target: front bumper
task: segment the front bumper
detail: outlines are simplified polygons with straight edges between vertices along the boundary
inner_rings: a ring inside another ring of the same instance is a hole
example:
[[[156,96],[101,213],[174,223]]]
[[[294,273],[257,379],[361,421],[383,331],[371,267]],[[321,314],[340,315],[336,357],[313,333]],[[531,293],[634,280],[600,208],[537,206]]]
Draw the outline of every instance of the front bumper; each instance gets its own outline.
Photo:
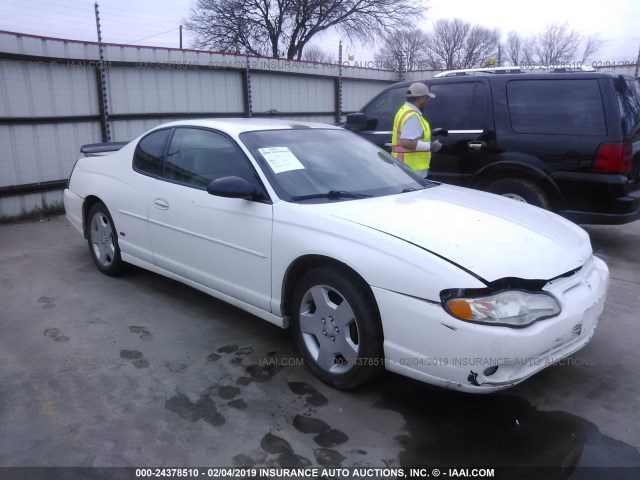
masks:
[[[386,369],[432,384],[477,393],[486,393],[511,387],[543,369],[574,353],[586,345],[592,337],[603,309],[609,280],[608,268],[602,260],[594,257],[578,272],[569,278],[561,278],[547,284],[544,290],[554,295],[563,307],[560,316],[537,322],[525,328],[514,328],[473,324],[453,318],[438,304],[377,288],[372,288],[380,310],[385,337],[384,346]]]

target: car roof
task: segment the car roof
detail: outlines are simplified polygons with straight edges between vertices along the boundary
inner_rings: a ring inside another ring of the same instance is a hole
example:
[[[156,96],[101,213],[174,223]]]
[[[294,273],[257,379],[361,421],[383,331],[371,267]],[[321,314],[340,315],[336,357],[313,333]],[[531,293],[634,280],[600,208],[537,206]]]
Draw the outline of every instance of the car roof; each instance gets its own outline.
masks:
[[[160,125],[156,128],[163,128],[181,126],[187,126],[209,128],[223,131],[228,134],[237,135],[245,132],[271,130],[302,129],[310,128],[313,129],[340,129],[340,127],[318,122],[312,122],[266,118],[206,118],[202,119],[193,119],[176,121]]]
[[[593,71],[595,72],[535,72],[488,74],[476,75],[460,75],[436,77],[425,78],[418,80],[403,81],[394,83],[384,88],[380,93],[390,90],[410,86],[413,82],[428,83],[458,83],[461,81],[479,81],[480,78],[493,82],[504,82],[512,80],[564,79],[608,78],[626,77],[634,79],[634,77],[617,73],[611,72]],[[369,102],[378,97],[374,96]]]
[[[554,79],[597,78],[608,77],[615,78],[628,76],[616,72],[600,71],[579,71],[565,72],[561,71],[553,72],[537,71],[533,70],[529,71],[523,71],[520,73],[487,73],[484,71],[480,70],[477,72],[472,72],[472,74],[464,74],[445,76],[435,76],[419,80],[396,82],[389,87],[398,87],[411,84],[415,81],[424,83],[436,80],[439,82],[450,82],[454,83],[462,79],[473,79],[477,80],[479,77],[497,81],[503,80],[522,79]],[[444,72],[446,73],[454,73],[453,72]]]

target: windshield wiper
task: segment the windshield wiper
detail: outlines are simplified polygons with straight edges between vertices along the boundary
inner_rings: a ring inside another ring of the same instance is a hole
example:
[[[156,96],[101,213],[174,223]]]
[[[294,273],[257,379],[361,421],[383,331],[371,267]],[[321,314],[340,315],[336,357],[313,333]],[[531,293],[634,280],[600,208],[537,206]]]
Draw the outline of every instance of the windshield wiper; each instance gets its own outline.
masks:
[[[434,187],[440,185],[440,183],[428,179],[424,179],[425,184],[421,184],[421,186],[417,188],[413,187],[408,187],[403,189],[400,193],[407,193]]]
[[[295,196],[291,197],[291,201],[298,201],[310,199],[322,198],[326,198],[330,200],[335,200],[343,198],[349,198],[360,199],[365,198],[372,197],[372,195],[364,194],[360,194],[347,191],[339,190],[332,190],[325,193],[321,193]]]

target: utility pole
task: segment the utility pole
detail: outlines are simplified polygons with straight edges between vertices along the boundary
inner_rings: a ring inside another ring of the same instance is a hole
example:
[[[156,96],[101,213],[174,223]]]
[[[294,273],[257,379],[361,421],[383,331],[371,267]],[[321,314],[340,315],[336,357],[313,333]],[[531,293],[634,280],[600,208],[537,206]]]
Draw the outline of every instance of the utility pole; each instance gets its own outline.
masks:
[[[249,55],[250,53],[248,40],[245,45],[245,56],[246,60],[245,73],[245,88],[246,98],[245,113],[248,118],[252,118],[253,114],[252,109],[252,89],[251,78],[250,59]],[[243,37],[246,38],[246,33],[247,25],[243,21],[242,26]]]
[[[107,85],[104,61],[104,51],[102,41],[101,32],[98,3],[95,1],[95,13],[97,30],[99,54],[99,97],[101,100],[102,120],[103,140],[107,142],[111,141],[108,113]]]
[[[337,105],[336,120],[338,124],[341,118],[342,112],[342,79],[343,75],[342,56],[343,51],[342,46],[342,42],[340,39],[339,43],[338,68],[338,78]]]
[[[179,44],[181,51],[183,48],[183,27],[181,24],[179,27]]]

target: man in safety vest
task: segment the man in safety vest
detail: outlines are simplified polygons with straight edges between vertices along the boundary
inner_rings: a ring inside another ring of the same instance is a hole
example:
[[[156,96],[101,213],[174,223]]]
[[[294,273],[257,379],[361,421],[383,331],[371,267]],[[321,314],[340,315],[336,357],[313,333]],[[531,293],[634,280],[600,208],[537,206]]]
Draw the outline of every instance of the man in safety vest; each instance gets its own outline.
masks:
[[[431,141],[431,133],[429,124],[420,112],[425,106],[429,98],[435,98],[435,94],[431,93],[425,84],[417,82],[410,85],[407,91],[407,101],[396,113],[393,126],[392,147],[392,154],[422,177],[427,177],[431,158],[431,152],[437,152],[442,146],[438,140]]]

